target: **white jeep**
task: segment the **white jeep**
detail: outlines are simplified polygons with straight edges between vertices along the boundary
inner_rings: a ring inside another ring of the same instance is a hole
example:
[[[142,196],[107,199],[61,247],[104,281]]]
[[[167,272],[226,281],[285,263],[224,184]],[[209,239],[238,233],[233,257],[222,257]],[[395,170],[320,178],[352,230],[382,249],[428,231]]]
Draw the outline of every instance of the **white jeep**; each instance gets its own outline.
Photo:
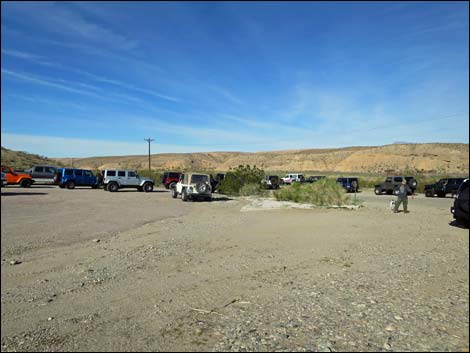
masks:
[[[136,171],[130,170],[104,170],[103,175],[103,179],[104,189],[111,192],[115,192],[119,189],[124,188],[135,188],[142,192],[153,192],[154,183],[152,179],[146,177],[142,177],[138,175]]]
[[[303,174],[287,174],[285,177],[281,178],[282,182],[286,184],[290,184],[294,182],[303,182],[304,180],[305,179]]]
[[[171,189],[172,198],[177,198],[178,195],[182,195],[181,196],[182,201],[197,199],[203,199],[201,200],[211,201],[212,197],[210,181],[210,177],[208,174],[190,173],[185,173],[181,175],[179,180],[175,187]]]

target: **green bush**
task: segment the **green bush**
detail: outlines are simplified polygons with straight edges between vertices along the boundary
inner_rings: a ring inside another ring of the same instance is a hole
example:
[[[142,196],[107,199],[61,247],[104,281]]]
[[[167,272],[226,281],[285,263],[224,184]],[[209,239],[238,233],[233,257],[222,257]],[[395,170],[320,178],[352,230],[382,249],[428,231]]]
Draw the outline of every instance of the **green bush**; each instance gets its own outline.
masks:
[[[159,185],[161,182],[161,177],[163,174],[163,173],[155,171],[146,169],[147,170],[139,170],[137,171],[138,175],[145,177],[147,177],[153,179],[155,185]]]
[[[274,193],[276,199],[280,201],[290,201],[302,203],[307,203],[320,206],[341,206],[350,203],[350,198],[345,193],[343,187],[337,184],[335,180],[327,179],[323,179],[311,184],[306,184],[294,183],[290,186],[286,186]]]
[[[220,193],[228,195],[243,195],[244,196],[260,194],[262,193],[262,186],[261,182],[265,175],[263,170],[256,167],[257,166],[250,167],[249,165],[243,166],[241,165],[235,169],[231,169],[226,173],[225,178],[222,182],[219,188]]]

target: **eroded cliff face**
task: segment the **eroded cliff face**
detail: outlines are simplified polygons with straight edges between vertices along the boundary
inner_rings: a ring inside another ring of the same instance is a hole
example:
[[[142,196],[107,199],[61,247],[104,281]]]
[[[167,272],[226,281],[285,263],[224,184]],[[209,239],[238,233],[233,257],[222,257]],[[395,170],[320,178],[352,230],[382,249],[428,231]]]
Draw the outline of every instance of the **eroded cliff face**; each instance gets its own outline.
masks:
[[[469,144],[446,144],[434,143],[432,144],[398,144],[374,147],[355,147],[332,149],[317,149],[262,152],[251,153],[233,152],[184,153],[174,154],[158,154],[152,155],[152,168],[170,170],[207,170],[224,171],[239,165],[256,165],[266,170],[277,171],[328,171],[370,173],[383,173],[408,170],[446,174],[468,174],[469,168]],[[127,168],[144,169],[148,168],[148,155],[132,156],[96,157],[78,159],[74,158],[74,166],[94,169],[117,168]],[[70,161],[65,158],[58,160],[66,164]]]

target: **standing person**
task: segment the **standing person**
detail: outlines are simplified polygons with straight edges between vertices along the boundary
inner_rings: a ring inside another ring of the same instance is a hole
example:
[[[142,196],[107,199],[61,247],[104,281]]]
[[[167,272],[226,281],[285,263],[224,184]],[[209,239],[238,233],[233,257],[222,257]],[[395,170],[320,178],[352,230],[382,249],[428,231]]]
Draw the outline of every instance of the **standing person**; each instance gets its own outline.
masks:
[[[408,213],[407,207],[408,203],[408,193],[412,194],[412,192],[405,179],[404,179],[398,190],[398,198],[396,202],[395,203],[394,213],[398,213],[398,209],[401,203],[403,203],[403,205],[404,213]]]

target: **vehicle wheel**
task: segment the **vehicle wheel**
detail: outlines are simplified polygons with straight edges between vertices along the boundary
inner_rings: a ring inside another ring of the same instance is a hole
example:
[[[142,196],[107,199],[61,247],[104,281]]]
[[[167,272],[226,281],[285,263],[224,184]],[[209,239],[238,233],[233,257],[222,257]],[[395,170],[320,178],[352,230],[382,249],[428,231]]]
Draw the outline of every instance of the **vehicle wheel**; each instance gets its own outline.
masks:
[[[433,197],[434,195],[434,194],[433,190],[429,190],[429,189],[425,191],[425,196],[428,197]]]
[[[112,182],[108,184],[107,190],[111,192],[115,192],[117,191],[119,187],[117,183],[113,182]]]
[[[20,185],[25,188],[29,188],[30,187],[32,183],[31,180],[27,179],[23,179],[25,180],[22,180]]]
[[[153,185],[151,183],[147,182],[145,184],[144,182],[143,188],[144,192],[152,192],[153,190]]]
[[[72,181],[68,181],[66,185],[67,189],[74,189],[75,187],[75,183]]]
[[[416,189],[417,185],[417,181],[414,179],[413,178],[410,182],[410,186],[412,189]]]
[[[188,196],[185,188],[184,190],[183,188],[181,196],[182,201],[186,202],[187,200],[188,202]]]
[[[172,198],[177,198],[177,194],[178,196],[176,189],[176,187],[175,187],[171,189],[171,194]]]
[[[169,188],[171,189],[175,188],[177,183],[175,182],[173,182],[169,184]]]
[[[376,187],[374,190],[374,191],[376,195],[381,195],[382,193],[382,189],[380,187]]]

